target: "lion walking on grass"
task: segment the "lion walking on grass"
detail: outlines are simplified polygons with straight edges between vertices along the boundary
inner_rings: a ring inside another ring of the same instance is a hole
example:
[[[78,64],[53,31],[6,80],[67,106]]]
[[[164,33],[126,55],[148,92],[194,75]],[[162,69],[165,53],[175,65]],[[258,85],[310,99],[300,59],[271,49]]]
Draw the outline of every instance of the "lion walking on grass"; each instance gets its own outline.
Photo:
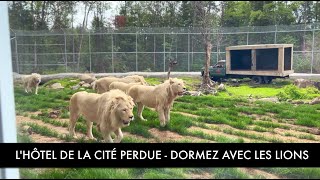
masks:
[[[121,128],[129,126],[131,121],[134,120],[133,112],[134,104],[133,99],[122,91],[116,89],[102,94],[90,93],[84,91],[75,93],[70,100],[70,104],[69,108],[70,112],[69,134],[76,138],[75,133],[75,126],[78,119],[81,114],[86,119],[87,131],[87,135],[89,139],[95,139],[92,134],[93,123],[96,123],[98,131],[101,133],[105,142],[114,142],[118,143],[122,141],[123,135]],[[116,137],[114,140],[111,137],[111,133],[115,133]]]
[[[183,95],[186,90],[183,80],[175,78],[170,78],[163,83],[155,86],[135,85],[128,89],[128,93],[134,100],[137,105],[137,111],[138,117],[142,120],[147,120],[142,117],[142,112],[145,106],[155,109],[158,113],[159,118],[161,126],[165,126],[170,120],[170,111],[174,102],[176,98]]]

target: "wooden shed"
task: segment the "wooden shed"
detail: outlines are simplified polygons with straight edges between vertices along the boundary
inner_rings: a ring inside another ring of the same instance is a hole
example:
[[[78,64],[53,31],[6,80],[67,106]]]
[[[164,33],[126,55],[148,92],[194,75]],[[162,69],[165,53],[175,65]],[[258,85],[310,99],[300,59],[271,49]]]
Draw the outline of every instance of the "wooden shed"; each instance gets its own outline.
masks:
[[[293,44],[259,44],[257,45],[249,45],[231,46],[226,48],[226,74],[249,75],[267,76],[282,77],[288,76],[294,72],[292,67],[293,63]]]

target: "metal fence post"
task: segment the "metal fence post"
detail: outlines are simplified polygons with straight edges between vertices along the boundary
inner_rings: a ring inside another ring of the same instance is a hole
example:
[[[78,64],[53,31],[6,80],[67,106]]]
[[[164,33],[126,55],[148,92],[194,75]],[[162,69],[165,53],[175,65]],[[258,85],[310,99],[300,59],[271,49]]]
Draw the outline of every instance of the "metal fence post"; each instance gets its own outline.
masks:
[[[275,25],[275,33],[274,40],[274,44],[276,44],[277,40],[277,25]]]
[[[190,35],[188,32],[188,72],[190,72]]]
[[[164,39],[163,44],[163,49],[164,47],[163,52],[163,60],[164,66],[163,64],[164,71],[165,73],[165,63],[166,65],[165,60],[166,53],[165,46],[165,34],[163,34]]]
[[[37,61],[36,48],[37,44],[36,46],[36,41],[35,39],[34,50],[34,65],[35,71],[37,66]]]
[[[247,31],[247,44],[248,46],[249,38],[249,31],[248,33],[249,29],[249,25]]]
[[[217,47],[216,58],[216,62],[218,62],[219,56],[218,51],[219,53],[219,49],[220,44],[219,40],[220,42],[219,37],[220,39],[219,35],[220,37],[219,32],[218,30],[216,34],[217,42]],[[211,62],[212,62],[212,61],[211,60]]]
[[[112,73],[114,73],[114,63],[113,50],[113,43],[114,45],[113,38],[113,33],[111,33],[111,48],[112,52],[111,50],[112,60],[112,65],[111,63],[112,67]]]
[[[92,71],[92,65],[91,52],[91,40],[90,35],[91,37],[90,33],[90,29],[89,32],[89,59],[90,63],[89,61],[90,65],[89,70],[91,74]]]
[[[20,71],[19,62],[18,52],[17,37],[15,32],[15,48],[16,60],[16,64],[17,72],[19,75]]]
[[[136,31],[136,73],[138,70],[138,53],[137,55],[138,51],[138,41],[137,43],[138,39],[138,35]]]
[[[67,50],[66,43],[66,35],[64,31],[64,41],[65,45],[64,43],[65,49],[65,69],[67,73],[68,65],[67,55],[67,51],[66,48]]]
[[[313,70],[314,56],[314,29],[313,27],[312,34],[312,52],[311,65],[311,74],[313,74]]]
[[[156,68],[156,55],[155,50],[156,52],[156,46],[155,39],[156,39],[154,34],[154,54],[153,52],[154,56],[154,71]]]

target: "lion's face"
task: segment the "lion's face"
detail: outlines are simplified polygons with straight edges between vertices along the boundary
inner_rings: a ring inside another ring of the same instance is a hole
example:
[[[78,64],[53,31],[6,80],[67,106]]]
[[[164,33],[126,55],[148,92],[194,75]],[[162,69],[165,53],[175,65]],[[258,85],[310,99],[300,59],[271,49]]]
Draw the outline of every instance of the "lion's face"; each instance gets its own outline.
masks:
[[[173,93],[178,95],[181,96],[183,95],[186,90],[186,88],[184,84],[183,80],[175,78],[173,79],[169,79],[169,82],[171,86]]]
[[[129,98],[127,100],[123,99],[122,98],[118,100],[118,104],[115,110],[116,111],[115,114],[116,114],[118,118],[117,118],[119,122],[118,122],[122,127],[129,126],[131,121],[135,120],[134,119],[133,111],[134,105],[134,103],[131,97],[127,97]]]
[[[40,74],[34,73],[32,73],[33,79],[36,84],[39,84],[41,82],[41,78]]]

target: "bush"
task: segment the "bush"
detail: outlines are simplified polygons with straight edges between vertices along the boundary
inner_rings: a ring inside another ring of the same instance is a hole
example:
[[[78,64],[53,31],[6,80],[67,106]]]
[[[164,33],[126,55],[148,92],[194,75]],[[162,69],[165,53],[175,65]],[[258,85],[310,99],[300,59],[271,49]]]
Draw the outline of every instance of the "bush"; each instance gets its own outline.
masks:
[[[285,101],[289,99],[295,100],[302,99],[311,99],[320,95],[320,91],[317,88],[313,87],[301,88],[301,89],[292,84],[284,87],[284,90],[277,94],[279,101]]]
[[[290,84],[292,85],[288,85],[284,87],[284,91],[281,92],[277,94],[278,99],[281,101],[285,101],[289,99],[293,99],[294,100],[298,99],[302,99],[306,98],[306,94],[302,93],[300,89],[294,85]]]

